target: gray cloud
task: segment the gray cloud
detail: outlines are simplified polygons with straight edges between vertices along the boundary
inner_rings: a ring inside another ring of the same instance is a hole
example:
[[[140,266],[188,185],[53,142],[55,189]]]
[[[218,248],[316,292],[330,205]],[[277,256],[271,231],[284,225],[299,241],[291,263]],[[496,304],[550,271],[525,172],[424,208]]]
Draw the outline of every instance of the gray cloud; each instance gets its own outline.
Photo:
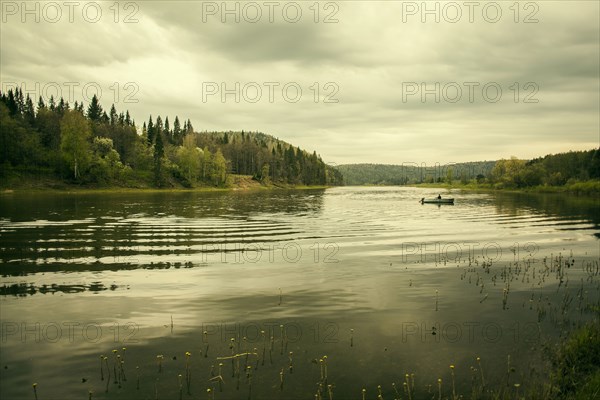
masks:
[[[339,2],[319,2],[319,23],[314,22],[313,2],[296,2],[302,7],[302,19],[290,24],[277,10],[269,23],[264,5],[260,23],[234,22],[231,14],[223,24],[220,14],[205,16],[206,7],[223,2],[153,1],[138,3],[137,23],[121,23],[128,10],[121,10],[119,23],[114,23],[110,3],[102,3],[103,19],[93,25],[77,17],[74,23],[21,22],[9,15],[1,25],[0,78],[4,82],[26,82],[29,88],[49,82],[95,82],[102,87],[105,108],[114,101],[119,109],[129,109],[138,122],[159,114],[191,119],[196,130],[256,129],[322,154],[325,160],[339,163],[358,162],[443,162],[501,158],[513,155],[524,158],[598,145],[600,72],[599,7],[597,2],[537,2],[536,24],[515,23],[509,2],[499,2],[503,12],[500,22],[487,23],[477,11],[471,24],[464,13],[460,23],[421,21],[420,15],[402,16],[408,2]],[[420,93],[403,99],[403,83],[425,83],[429,87],[456,83],[464,90],[459,101],[451,102],[443,96],[438,104],[430,94],[421,102]],[[207,84],[230,89],[240,86],[240,102],[231,94],[221,101],[221,93],[202,99]],[[485,100],[480,89],[487,83],[495,83],[502,88],[502,97],[495,103]],[[302,95],[298,102],[285,101],[281,89],[287,82],[301,86]],[[262,97],[255,104],[242,94],[254,84],[262,89]],[[128,81],[137,84],[136,104],[123,101]],[[474,101],[469,101],[465,82],[478,82]],[[273,103],[269,101],[265,82],[278,82]],[[323,18],[333,12],[338,23],[323,24]],[[338,103],[323,103],[325,96],[333,94]],[[524,103],[527,94],[539,102]],[[119,97],[110,87],[118,82]],[[521,10],[520,21],[532,9]],[[333,83],[337,91],[325,88],[327,83]],[[534,83],[535,93],[524,85]],[[520,89],[515,103],[515,88]],[[249,2],[240,2],[241,10]]]

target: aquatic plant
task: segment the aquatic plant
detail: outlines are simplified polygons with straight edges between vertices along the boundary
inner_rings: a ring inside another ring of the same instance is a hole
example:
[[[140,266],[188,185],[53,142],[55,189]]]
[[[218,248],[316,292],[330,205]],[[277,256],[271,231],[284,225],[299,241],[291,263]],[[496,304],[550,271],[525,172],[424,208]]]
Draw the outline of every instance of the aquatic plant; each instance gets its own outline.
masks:
[[[190,364],[191,352],[187,351],[185,354],[186,360],[185,369],[186,375],[185,377],[187,389],[187,394],[191,396],[191,373]]]
[[[156,356],[158,367],[158,372],[161,373],[162,371],[162,362],[164,358],[165,357],[161,354],[160,354]]]
[[[453,400],[456,400],[457,396],[456,397],[455,382],[455,378],[454,371],[455,367],[454,365],[450,365],[451,374],[452,386],[452,394]]]
[[[485,388],[485,383],[483,370],[481,364],[481,358],[479,357],[477,357],[476,360],[478,364],[481,377],[481,385],[484,390]]]

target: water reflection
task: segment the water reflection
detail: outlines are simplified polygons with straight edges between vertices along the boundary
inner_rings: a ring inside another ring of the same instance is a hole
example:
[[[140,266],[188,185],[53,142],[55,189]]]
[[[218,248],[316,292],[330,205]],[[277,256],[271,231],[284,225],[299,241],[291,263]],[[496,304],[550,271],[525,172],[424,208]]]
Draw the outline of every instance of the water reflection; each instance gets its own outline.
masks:
[[[0,392],[3,398],[31,398],[31,382],[38,382],[45,398],[81,398],[92,388],[95,398],[156,398],[178,398],[178,374],[186,374],[185,351],[192,352],[193,396],[206,396],[206,389],[220,390],[211,381],[220,361],[227,367],[223,398],[248,399],[248,378],[225,358],[235,351],[261,354],[257,360],[249,356],[253,376],[252,398],[314,398],[323,355],[329,355],[329,383],[335,384],[335,398],[359,398],[363,384],[373,399],[380,383],[385,398],[394,398],[391,382],[403,382],[405,373],[415,373],[417,398],[431,398],[439,376],[450,383],[448,364],[455,364],[460,394],[470,394],[470,366],[481,356],[488,381],[504,384],[507,354],[516,370],[511,382],[528,382],[543,377],[539,347],[592,317],[598,301],[598,201],[561,195],[534,195],[449,192],[456,200],[454,208],[420,205],[417,200],[438,194],[436,189],[392,188],[339,188],[313,191],[182,193],[11,196],[0,196],[2,361]],[[117,350],[126,360],[127,383],[100,379],[99,356]],[[493,242],[503,251],[494,258],[480,249]],[[458,256],[447,250],[458,246],[470,250]],[[157,371],[156,355],[164,355],[162,373]],[[140,390],[136,389],[136,366],[140,366]],[[279,388],[281,369],[285,374],[284,388]],[[293,374],[289,369],[291,351],[293,355]]]

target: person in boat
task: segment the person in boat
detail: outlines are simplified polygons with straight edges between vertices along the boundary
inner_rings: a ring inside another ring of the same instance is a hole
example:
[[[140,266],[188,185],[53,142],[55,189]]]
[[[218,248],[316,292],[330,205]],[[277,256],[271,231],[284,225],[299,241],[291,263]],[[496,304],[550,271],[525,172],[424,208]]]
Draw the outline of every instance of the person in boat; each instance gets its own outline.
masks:
[[[437,199],[440,200],[441,200],[442,196],[441,198],[441,194],[438,194],[438,195]]]

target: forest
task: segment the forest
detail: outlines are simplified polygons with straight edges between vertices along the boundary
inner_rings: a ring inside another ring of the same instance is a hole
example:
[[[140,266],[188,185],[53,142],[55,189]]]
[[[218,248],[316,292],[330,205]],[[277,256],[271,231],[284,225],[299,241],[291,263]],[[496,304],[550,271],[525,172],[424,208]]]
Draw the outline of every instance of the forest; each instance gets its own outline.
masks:
[[[330,186],[343,184],[342,174],[334,168],[326,164],[316,152],[311,153],[268,135],[258,132],[196,132],[189,119],[182,122],[177,115],[172,121],[167,117],[151,116],[140,126],[131,118],[129,111],[118,112],[113,103],[108,113],[102,106],[95,95],[87,107],[76,101],[72,106],[62,98],[58,100],[51,97],[46,104],[41,96],[35,105],[30,97],[17,88],[0,94],[0,177],[5,187],[18,186],[33,182],[33,186],[51,186],[75,185],[87,187],[177,188],[210,187],[228,187],[231,175],[248,175],[265,186],[311,186]]]
[[[343,174],[347,185],[389,185],[440,184],[454,186],[469,186],[475,188],[506,189],[539,189],[564,188],[579,192],[598,192],[600,185],[600,148],[584,151],[572,151],[545,156],[529,160],[524,160],[513,157],[496,161],[471,162],[429,166],[407,163],[403,165],[363,164],[353,164],[341,165],[337,167]]]
[[[399,165],[375,164],[347,164],[336,166],[344,174],[345,183],[349,185],[407,185],[421,183],[437,183],[446,181],[448,178],[453,179],[469,180],[489,174],[495,165],[495,161],[477,162],[457,163],[441,165],[439,164],[429,165],[413,163],[406,163]]]

